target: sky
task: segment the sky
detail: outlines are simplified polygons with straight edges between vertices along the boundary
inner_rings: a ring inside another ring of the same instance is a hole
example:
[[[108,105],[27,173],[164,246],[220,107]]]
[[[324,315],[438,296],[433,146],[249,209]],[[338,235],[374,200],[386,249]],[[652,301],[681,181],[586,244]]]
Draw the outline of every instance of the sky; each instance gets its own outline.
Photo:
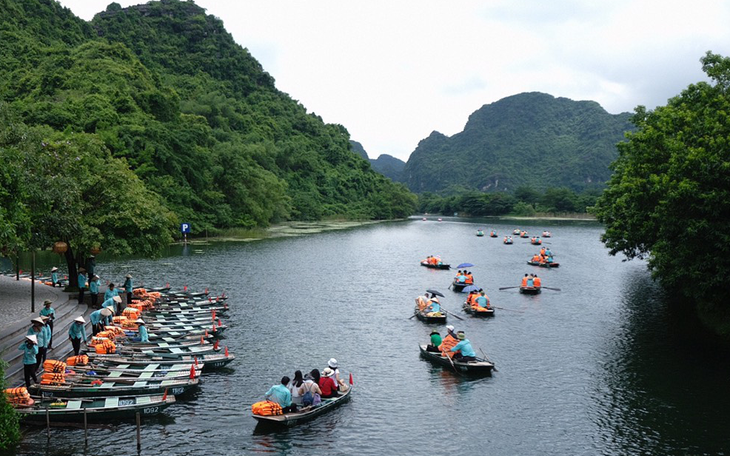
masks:
[[[371,159],[385,153],[406,161],[420,141],[436,130],[448,136],[461,132],[470,114],[485,105],[515,94],[537,91],[575,100],[594,100],[610,113],[631,112],[638,104],[654,110],[692,84],[706,79],[699,60],[708,51],[730,57],[730,2],[723,0],[622,0],[600,1],[578,0],[349,0],[195,0],[209,14],[220,18],[237,43],[248,50],[276,80],[276,87],[328,122],[345,125],[353,140],[361,142]],[[95,0],[60,0],[80,18],[89,20],[111,2]],[[123,7],[146,2],[142,1],[116,0]]]

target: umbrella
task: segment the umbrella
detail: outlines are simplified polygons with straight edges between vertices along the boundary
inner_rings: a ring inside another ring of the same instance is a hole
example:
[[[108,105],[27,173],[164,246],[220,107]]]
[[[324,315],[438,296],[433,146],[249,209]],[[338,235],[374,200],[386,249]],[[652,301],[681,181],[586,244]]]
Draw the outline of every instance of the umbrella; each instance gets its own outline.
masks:
[[[103,316],[107,317],[112,315],[113,313],[112,309],[108,307],[102,308],[100,314]]]
[[[478,291],[479,289],[479,287],[474,285],[470,285],[468,286],[463,288],[462,291],[464,293],[469,293],[472,291]]]
[[[457,268],[472,267],[474,266],[474,264],[468,263],[462,263],[458,265]]]
[[[439,296],[444,297],[444,295],[440,292],[436,290],[431,289],[427,289],[426,292],[429,293]]]

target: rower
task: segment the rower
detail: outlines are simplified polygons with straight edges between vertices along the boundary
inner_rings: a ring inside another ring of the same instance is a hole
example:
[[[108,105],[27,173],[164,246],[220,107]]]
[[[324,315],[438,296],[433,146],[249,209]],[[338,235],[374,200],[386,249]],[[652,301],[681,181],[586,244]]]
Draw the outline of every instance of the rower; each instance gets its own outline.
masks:
[[[469,340],[467,340],[463,331],[459,331],[457,335],[458,342],[450,351],[455,353],[453,358],[460,361],[476,361],[476,354]]]
[[[447,335],[443,339],[441,344],[438,349],[446,356],[451,357],[455,355],[450,351],[458,342],[457,334],[454,332],[455,330],[453,325],[447,325]]]

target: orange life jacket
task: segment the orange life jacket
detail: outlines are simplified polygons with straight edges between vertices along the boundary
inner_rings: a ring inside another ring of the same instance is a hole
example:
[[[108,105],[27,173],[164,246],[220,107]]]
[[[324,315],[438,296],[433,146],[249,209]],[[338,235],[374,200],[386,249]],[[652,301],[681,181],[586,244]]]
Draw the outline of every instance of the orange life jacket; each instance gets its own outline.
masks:
[[[522,282],[521,284],[524,288],[525,287],[527,286],[528,278],[528,277],[526,276],[522,278]],[[534,258],[533,259],[534,261]]]
[[[543,248],[545,247],[541,248],[540,253],[541,256],[544,256],[545,254],[545,248]]]
[[[473,275],[471,274],[467,274],[466,277],[465,283],[469,284],[473,284]]]
[[[282,415],[282,410],[281,406],[277,403],[272,401],[263,401],[252,404],[252,413],[256,415],[268,416],[273,415]]]
[[[537,287],[541,287],[541,279],[538,277],[534,277],[533,282],[534,286]]]
[[[442,344],[438,347],[440,351],[444,352],[447,356],[452,357],[455,353],[450,351],[453,347],[457,345],[458,340],[449,333],[442,339]]]

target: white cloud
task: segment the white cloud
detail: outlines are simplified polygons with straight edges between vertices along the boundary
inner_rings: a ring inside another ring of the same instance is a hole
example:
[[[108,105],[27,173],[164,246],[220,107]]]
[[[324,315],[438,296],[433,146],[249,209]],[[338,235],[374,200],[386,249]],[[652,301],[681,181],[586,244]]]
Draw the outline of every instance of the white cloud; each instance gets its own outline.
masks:
[[[670,1],[650,0],[616,0],[609,2],[523,0],[457,1],[422,0],[346,2],[335,0],[249,0],[245,1],[197,0],[211,14],[220,18],[238,43],[249,50],[275,79],[278,87],[328,122],[343,124],[355,140],[360,141],[372,158],[384,152],[405,160],[419,142],[434,130],[450,135],[460,132],[473,110],[507,96],[527,91],[540,91],[577,100],[595,100],[611,113],[630,111],[638,104],[653,108],[682,91],[689,84],[703,79],[699,59],[708,50],[730,56],[730,4],[721,0]],[[94,0],[61,0],[62,4],[86,20],[106,7]],[[123,7],[139,1],[119,0]]]

